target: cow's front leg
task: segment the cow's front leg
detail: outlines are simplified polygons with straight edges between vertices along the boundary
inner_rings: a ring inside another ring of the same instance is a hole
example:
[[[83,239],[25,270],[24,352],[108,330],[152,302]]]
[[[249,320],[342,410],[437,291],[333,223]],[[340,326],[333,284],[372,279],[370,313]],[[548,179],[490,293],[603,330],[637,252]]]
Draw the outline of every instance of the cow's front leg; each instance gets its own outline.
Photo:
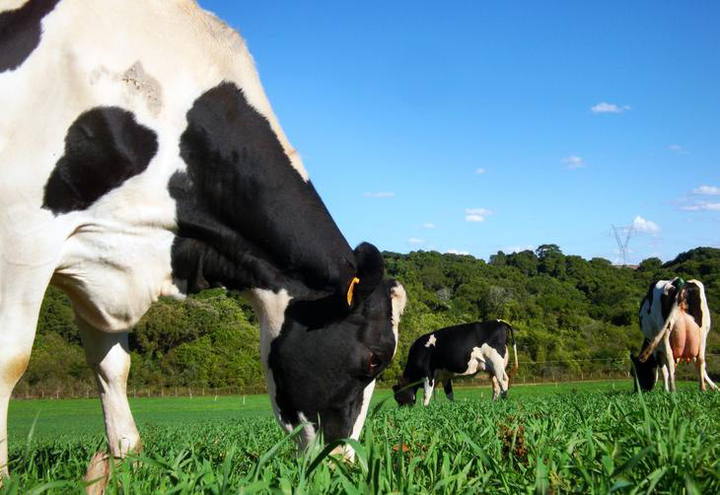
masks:
[[[103,410],[109,453],[97,453],[92,459],[85,477],[86,481],[96,481],[87,488],[88,493],[103,493],[107,482],[112,460],[125,457],[129,452],[138,452],[141,447],[141,441],[127,400],[126,387],[130,366],[130,357],[128,349],[128,332],[109,333],[96,329],[81,321],[78,321],[88,363],[95,373]]]
[[[435,381],[433,377],[425,377],[424,382],[424,396],[423,405],[428,406],[431,400],[433,394]]]

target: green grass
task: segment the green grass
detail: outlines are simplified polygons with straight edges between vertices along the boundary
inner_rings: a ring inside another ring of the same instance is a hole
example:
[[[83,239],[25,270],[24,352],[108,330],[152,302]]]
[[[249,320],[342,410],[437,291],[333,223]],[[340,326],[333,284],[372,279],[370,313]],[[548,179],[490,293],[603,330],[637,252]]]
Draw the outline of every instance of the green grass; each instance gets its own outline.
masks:
[[[457,388],[455,404],[439,396],[429,407],[397,408],[391,399],[368,419],[356,464],[335,463],[317,452],[299,456],[274,422],[266,396],[231,397],[180,399],[139,399],[131,402],[146,448],[140,456],[119,466],[113,477],[110,493],[484,493],[572,492],[589,493],[720,493],[720,394],[696,392],[694,384],[685,384],[672,396],[657,392],[640,397],[629,392],[629,382],[613,382],[512,387],[509,400],[491,402],[489,388]],[[66,401],[13,401],[10,413],[12,478],[0,491],[6,493],[28,493],[46,488],[52,493],[81,493],[80,479],[93,452],[103,445],[100,407],[97,401],[70,400]],[[39,411],[36,429],[29,443],[27,433]],[[378,392],[376,402],[390,396],[386,390]]]

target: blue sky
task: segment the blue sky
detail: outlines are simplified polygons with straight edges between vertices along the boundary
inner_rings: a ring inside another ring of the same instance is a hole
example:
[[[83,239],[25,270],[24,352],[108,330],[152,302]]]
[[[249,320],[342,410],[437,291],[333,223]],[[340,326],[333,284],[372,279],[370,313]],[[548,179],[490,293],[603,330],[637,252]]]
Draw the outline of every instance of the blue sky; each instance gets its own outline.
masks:
[[[635,225],[628,262],[635,262],[654,255],[666,260],[697,245],[720,247],[720,28],[720,1],[509,2],[505,1],[428,2],[422,1],[247,2],[200,0],[201,4],[240,31],[247,41],[269,98],[289,138],[300,151],[311,178],[338,225],[352,245],[367,240],[386,250],[405,252],[419,249],[468,253],[486,259],[495,252],[531,248],[554,242],[567,254],[620,260],[611,227]]]

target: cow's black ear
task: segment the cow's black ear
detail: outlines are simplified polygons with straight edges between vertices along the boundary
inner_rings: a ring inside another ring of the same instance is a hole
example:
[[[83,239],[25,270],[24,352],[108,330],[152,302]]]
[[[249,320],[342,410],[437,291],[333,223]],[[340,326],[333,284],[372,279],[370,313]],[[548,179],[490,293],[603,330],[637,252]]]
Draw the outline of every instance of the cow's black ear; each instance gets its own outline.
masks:
[[[378,284],[382,281],[384,274],[384,261],[382,256],[378,249],[373,245],[369,243],[362,243],[354,249],[357,266],[357,275],[359,282],[355,289],[355,294],[358,300],[363,300],[374,291]]]

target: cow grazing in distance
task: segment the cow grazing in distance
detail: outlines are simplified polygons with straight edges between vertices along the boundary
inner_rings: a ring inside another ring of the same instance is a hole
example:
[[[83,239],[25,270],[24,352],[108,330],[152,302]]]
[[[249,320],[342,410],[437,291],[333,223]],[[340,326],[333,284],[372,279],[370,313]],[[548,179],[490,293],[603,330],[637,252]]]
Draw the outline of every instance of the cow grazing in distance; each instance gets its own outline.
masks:
[[[424,405],[427,406],[430,402],[436,381],[443,383],[445,393],[449,400],[454,400],[452,378],[464,376],[472,376],[481,371],[485,371],[490,375],[493,386],[493,399],[506,396],[509,386],[509,377],[506,370],[509,359],[508,342],[512,345],[515,357],[514,370],[518,368],[517,353],[513,327],[502,319],[470,323],[443,328],[419,337],[410,347],[402,376],[397,384],[393,386],[394,396],[399,405],[411,405],[416,403],[416,394],[421,381],[424,387]]]
[[[260,350],[273,410],[286,432],[304,423],[300,441],[305,445],[320,431],[326,440],[359,436],[378,374],[386,368],[396,349],[398,324],[407,296],[397,281],[384,280],[384,261],[375,246],[364,243],[351,250],[311,183],[301,159],[284,134],[264,92],[245,42],[235,31],[190,0],[10,0],[0,5],[0,292],[0,478],[8,474],[7,411],[12,390],[28,365],[41,301],[48,283],[63,289],[71,299],[89,364],[95,372],[104,414],[110,457],[119,458],[140,448],[140,438],[126,398],[126,384],[130,363],[127,333],[160,295],[180,297],[211,286],[242,291],[253,305],[261,326]],[[109,468],[110,458],[100,453],[87,476],[102,475]]]
[[[634,360],[638,381],[643,377],[643,381],[640,385],[642,389],[651,389],[657,379],[658,368],[662,372],[666,391],[675,391],[675,364],[683,361],[688,362],[693,361],[697,367],[700,389],[706,391],[706,384],[713,389],[718,389],[707,374],[705,357],[706,341],[711,325],[710,315],[703,284],[697,280],[686,281],[678,277],[671,280],[661,280],[651,283],[639,311],[640,325],[645,339],[642,350],[638,358]]]

